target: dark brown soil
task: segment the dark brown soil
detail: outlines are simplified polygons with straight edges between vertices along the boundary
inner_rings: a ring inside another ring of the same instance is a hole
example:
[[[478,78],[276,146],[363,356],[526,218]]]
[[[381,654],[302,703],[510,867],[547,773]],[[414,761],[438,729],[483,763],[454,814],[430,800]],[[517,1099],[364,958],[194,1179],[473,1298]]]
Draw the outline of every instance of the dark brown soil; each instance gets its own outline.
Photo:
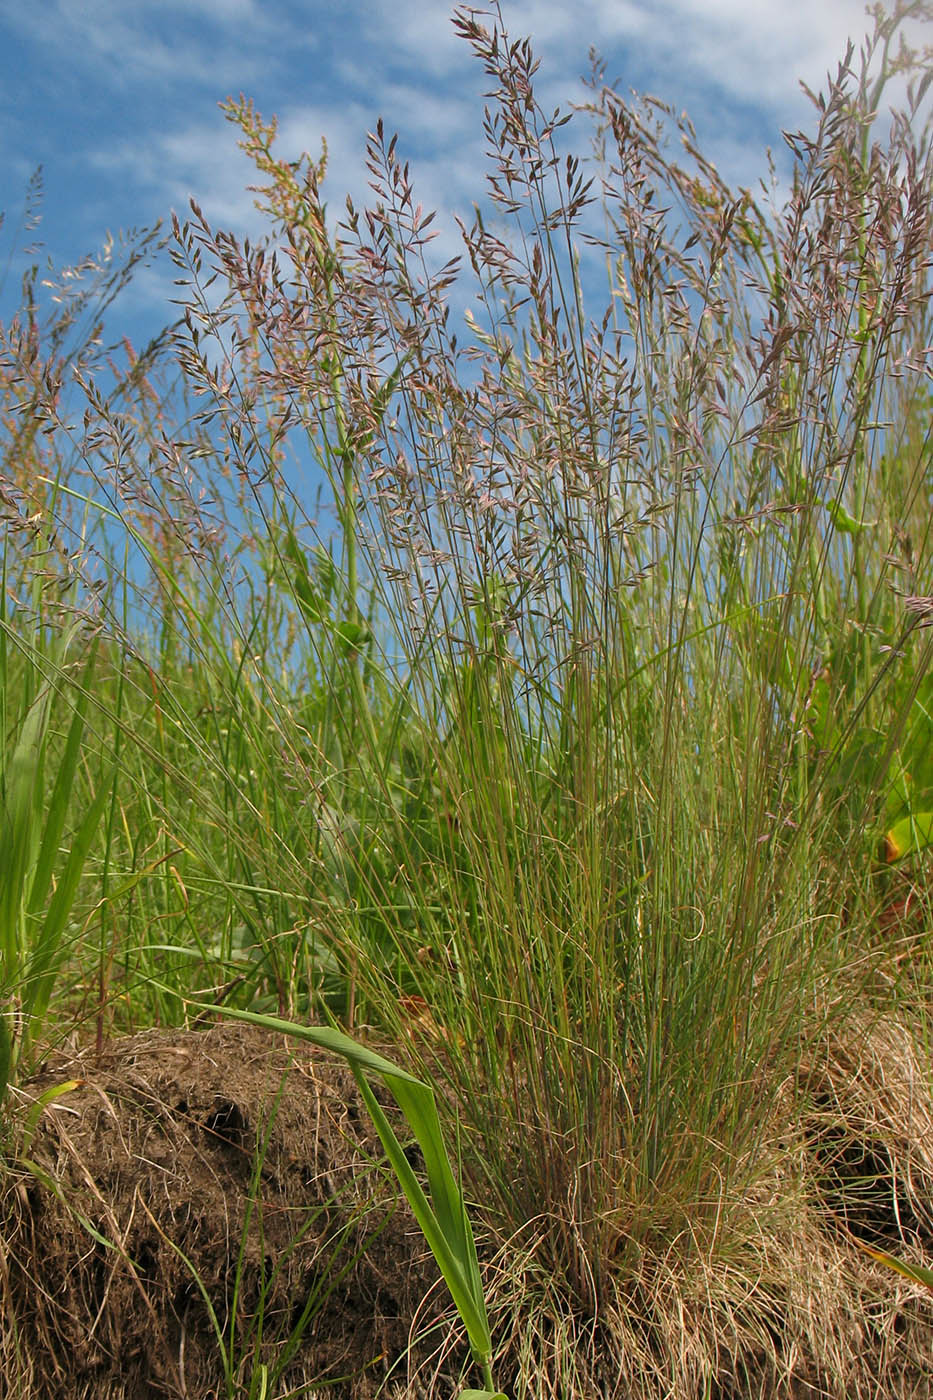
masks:
[[[366,1400],[392,1370],[402,1383],[412,1329],[423,1332],[450,1302],[412,1216],[383,1165],[383,1152],[349,1071],[330,1057],[236,1023],[197,1032],[146,1033],[118,1042],[99,1059],[91,1051],[54,1060],[24,1088],[28,1099],[73,1077],[82,1081],[43,1111],[33,1142],[22,1147],[32,1164],[8,1172],[0,1206],[0,1335],[2,1343],[0,1394],[42,1400],[153,1400],[163,1397],[259,1396],[264,1362],[270,1398],[304,1385],[340,1400]],[[301,1337],[292,1352],[286,1339]]]

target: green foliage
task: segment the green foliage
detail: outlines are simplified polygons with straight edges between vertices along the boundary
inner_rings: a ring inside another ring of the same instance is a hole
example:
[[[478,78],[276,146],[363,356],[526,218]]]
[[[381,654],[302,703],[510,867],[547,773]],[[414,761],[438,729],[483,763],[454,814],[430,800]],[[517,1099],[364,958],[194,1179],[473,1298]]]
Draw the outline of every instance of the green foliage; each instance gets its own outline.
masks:
[[[59,854],[82,758],[88,696],[95,668],[94,646],[75,686],[76,696],[63,749],[55,754],[56,772],[49,786],[47,771],[54,712],[68,703],[62,682],[62,667],[74,633],[42,650],[27,650],[21,662],[25,674],[20,681],[27,698],[22,717],[10,717],[9,694],[13,659],[8,652],[9,640],[16,633],[0,615],[0,687],[4,696],[3,713],[13,719],[15,739],[2,757],[0,773],[0,994],[6,1007],[0,1015],[0,1103],[5,1096],[10,1080],[34,1040],[41,1037],[55,985],[70,951],[68,934],[86,862],[96,839],[113,775],[103,770],[74,832],[63,866]]]
[[[933,1292],[933,1270],[903,1260],[884,1252],[862,1244],[861,1247],[874,1259],[912,1282],[918,1283]]]

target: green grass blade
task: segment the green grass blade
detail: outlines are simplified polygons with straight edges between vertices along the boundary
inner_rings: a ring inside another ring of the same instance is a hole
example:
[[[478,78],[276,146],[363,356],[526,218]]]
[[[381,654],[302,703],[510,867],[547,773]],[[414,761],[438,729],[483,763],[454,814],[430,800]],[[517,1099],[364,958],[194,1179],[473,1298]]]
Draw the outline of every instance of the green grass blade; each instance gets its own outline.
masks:
[[[933,1271],[923,1266],[911,1264],[887,1253],[873,1248],[860,1241],[856,1241],[862,1249],[874,1259],[904,1277],[933,1291]]]
[[[45,689],[31,705],[26,715],[17,741],[4,773],[0,835],[0,947],[3,959],[3,981],[8,987],[17,981],[21,970],[21,930],[26,884],[30,879],[38,843],[38,816],[36,797],[41,781],[42,761],[48,715],[49,692]]]
[[[390,1082],[389,1086],[415,1134],[422,1152],[433,1206],[445,1237],[453,1245],[459,1266],[465,1275],[474,1303],[482,1315],[483,1326],[487,1327],[483,1301],[482,1284],[474,1238],[461,1191],[453,1174],[445,1147],[434,1095],[429,1086],[414,1087],[402,1082]],[[486,1353],[491,1345],[487,1332]]]
[[[87,665],[75,708],[66,743],[47,808],[39,853],[29,895],[27,911],[33,914],[43,906],[47,897],[55,864],[58,857],[68,807],[80,759],[90,681],[95,659],[96,644]]]
[[[272,1032],[303,1040],[339,1055],[352,1065],[356,1065],[365,1070],[416,1084],[422,1082],[387,1059],[361,1045],[345,1034],[329,1027],[307,1026],[275,1017],[199,1001],[191,1000],[189,1004],[206,1013],[239,1020]],[[168,992],[172,988],[162,988]]]
[[[474,1356],[480,1364],[488,1363],[491,1351],[491,1340],[481,1290],[477,1293],[469,1256],[462,1239],[462,1222],[466,1213],[456,1209],[452,1212],[457,1227],[450,1229],[451,1213],[443,1207],[445,1218],[443,1222],[425,1195],[389,1123],[369,1086],[357,1071],[356,1076],[363,1098],[372,1117],[390,1162],[428,1244],[432,1251],[467,1330]],[[431,1118],[437,1119],[432,1090],[421,1084],[422,1094],[412,1094],[408,1097],[413,1116],[406,1115],[427,1160],[428,1151],[435,1157],[439,1148],[446,1161],[438,1123],[436,1140],[432,1142]],[[391,1077],[387,1077],[388,1088],[396,1093]],[[448,1163],[447,1172],[452,1180]]]
[[[0,1107],[4,1103],[10,1079],[12,1065],[13,1051],[12,1038],[7,1013],[0,1011]]]
[[[33,1022],[40,1021],[46,1012],[63,950],[62,943],[63,934],[73,907],[84,867],[110,794],[112,772],[100,782],[97,793],[74,838],[65,867],[48,908],[40,933],[30,957],[23,999],[24,1008]],[[29,1035],[28,1024],[25,1034]]]
[[[193,1001],[199,1010],[236,1019],[291,1038],[301,1039],[342,1056],[350,1064],[392,1166],[445,1279],[468,1333],[473,1352],[479,1363],[487,1367],[491,1351],[491,1341],[473,1235],[461,1193],[454,1178],[445,1149],[433,1091],[425,1083],[335,1029],[297,1024],[277,1018]],[[389,1122],[364,1077],[365,1073],[379,1073],[396,1099],[421,1148],[432,1197],[429,1201],[416,1177]]]

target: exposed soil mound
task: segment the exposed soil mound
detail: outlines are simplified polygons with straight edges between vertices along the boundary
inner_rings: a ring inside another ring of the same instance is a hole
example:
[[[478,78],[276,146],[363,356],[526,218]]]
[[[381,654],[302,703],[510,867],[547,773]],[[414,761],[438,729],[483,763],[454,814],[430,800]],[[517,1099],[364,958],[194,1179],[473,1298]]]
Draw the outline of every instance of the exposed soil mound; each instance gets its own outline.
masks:
[[[289,1045],[242,1025],[224,1024],[203,1032],[146,1033],[118,1042],[99,1059],[91,1052],[56,1060],[24,1088],[29,1098],[72,1077],[83,1081],[45,1110],[27,1153],[38,1170],[8,1173],[0,1218],[3,1368],[0,1393],[38,1400],[110,1400],[259,1394],[264,1363],[269,1396],[303,1385],[352,1400],[369,1395],[405,1353],[413,1321],[425,1328],[431,1304],[449,1304],[417,1226],[382,1166],[383,1152],[348,1069],[310,1047]]]
[[[120,1041],[103,1053],[58,1057],[20,1091],[27,1102],[73,1078],[82,1081],[45,1107],[30,1141],[28,1103],[14,1116],[21,1132],[0,1187],[0,1400],[269,1400],[289,1394],[367,1400],[377,1392],[406,1400],[455,1395],[466,1356],[451,1301],[392,1175],[350,1072],[328,1056],[237,1023],[197,1032],[150,1032]],[[536,1400],[662,1400],[802,1400],[806,1398],[928,1400],[933,1393],[931,1299],[924,1290],[876,1263],[861,1244],[928,1260],[933,1242],[933,1107],[926,1065],[905,1027],[881,1020],[854,1041],[828,1035],[802,1067],[796,1092],[810,1108],[800,1122],[791,1086],[775,1100],[774,1140],[781,1142],[749,1195],[722,1201],[715,1248],[672,1234],[628,1253],[593,1310],[570,1285],[561,1245],[573,1225],[572,1202],[552,1202],[519,1233],[505,1237],[477,1210],[499,1384]],[[391,1117],[394,1104],[376,1089]]]

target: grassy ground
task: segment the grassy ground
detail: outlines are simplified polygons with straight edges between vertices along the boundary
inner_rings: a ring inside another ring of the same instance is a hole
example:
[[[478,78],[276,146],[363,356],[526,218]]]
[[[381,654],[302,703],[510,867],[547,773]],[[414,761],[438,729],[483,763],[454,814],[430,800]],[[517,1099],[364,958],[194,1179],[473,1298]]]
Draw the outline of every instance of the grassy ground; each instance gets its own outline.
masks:
[[[0,649],[5,861],[0,867],[3,1078],[13,1119],[28,1072],[63,1038],[96,1047],[143,1027],[186,1027],[198,1000],[371,1034],[436,1089],[481,1235],[497,1372],[517,1395],[793,1393],[804,1382],[838,1396],[908,1387],[930,1338],[920,1297],[857,1250],[853,1236],[919,1262],[932,1243],[929,1024],[933,786],[929,251],[933,229],[930,150],[919,116],[924,61],[895,53],[893,18],[815,106],[813,134],[795,138],[795,182],[781,208],[727,188],[668,111],[623,101],[594,75],[591,104],[566,127],[534,105],[532,52],[462,16],[459,27],[490,75],[488,212],[463,231],[463,268],[439,267],[402,159],[380,129],[371,140],[372,209],[324,212],[324,160],[280,161],[271,125],[243,101],[226,110],[254,164],[269,240],[246,247],[193,212],[168,238],[187,300],[183,321],[144,354],[105,351],[87,328],[96,303],[70,297],[44,322],[28,287],[21,315],[3,329],[3,578]],[[911,80],[904,118],[880,121],[891,78]],[[565,154],[589,122],[597,171]],[[328,484],[315,505],[306,486],[309,465]]]

